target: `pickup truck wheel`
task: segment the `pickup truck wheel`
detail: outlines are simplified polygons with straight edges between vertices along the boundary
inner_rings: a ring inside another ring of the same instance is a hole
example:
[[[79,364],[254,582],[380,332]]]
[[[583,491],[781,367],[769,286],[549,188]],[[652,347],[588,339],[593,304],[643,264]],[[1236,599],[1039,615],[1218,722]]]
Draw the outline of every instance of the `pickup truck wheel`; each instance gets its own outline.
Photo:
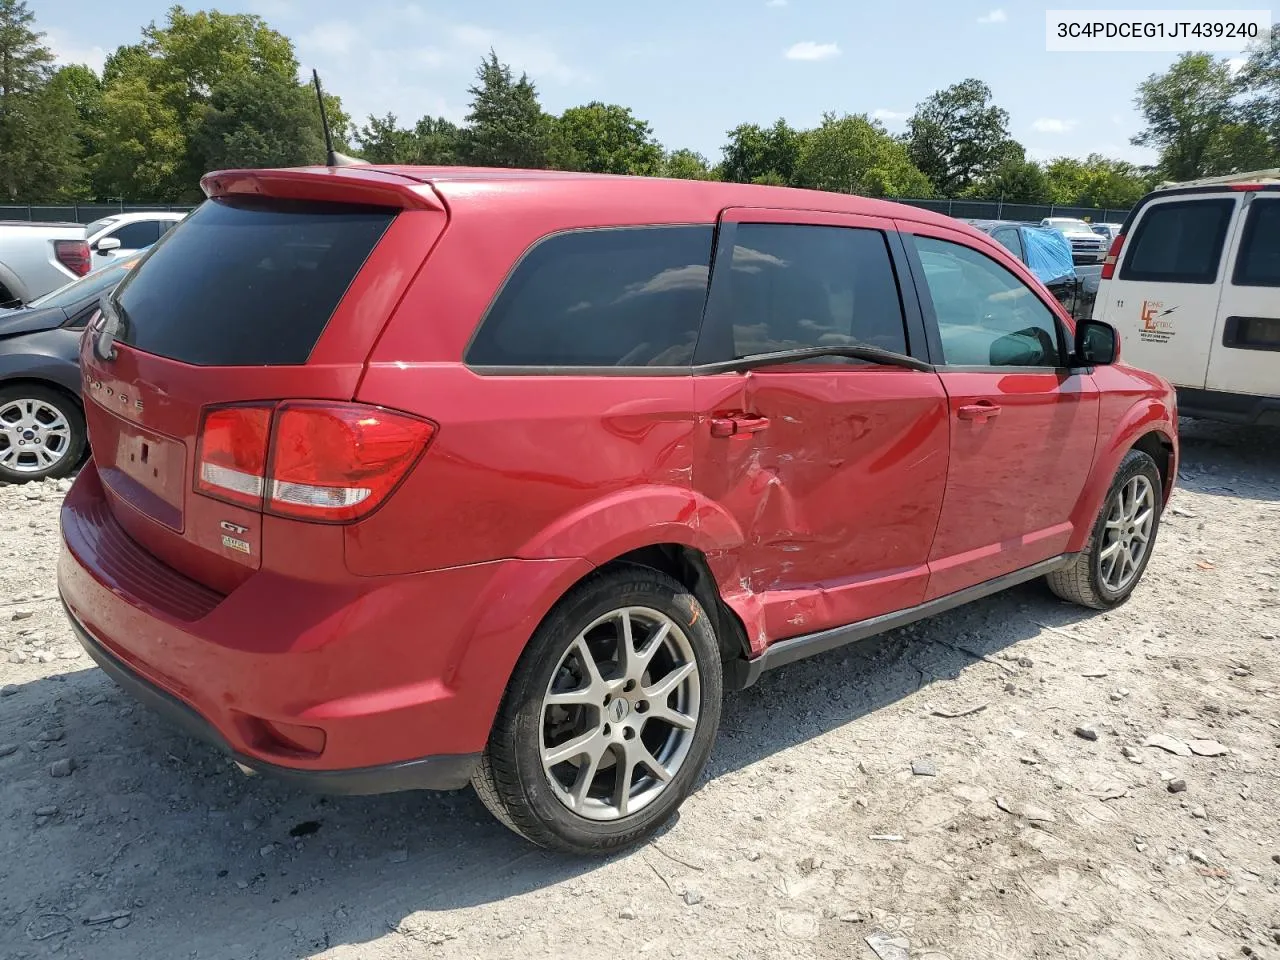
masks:
[[[478,795],[501,822],[538,845],[573,854],[606,854],[642,841],[659,830],[692,790],[704,766],[716,734],[721,712],[722,668],[717,638],[700,603],[679,582],[655,570],[629,565],[591,577],[564,597],[535,633],[515,669],[473,783]]]
[[[1136,587],[1150,558],[1159,525],[1163,500],[1161,478],[1155,461],[1143,451],[1131,450],[1121,462],[1085,548],[1071,565],[1047,575],[1048,585],[1058,596],[1094,609],[1108,609],[1123,603]]]
[[[69,396],[49,388],[28,383],[0,388],[0,482],[18,483],[66,476],[79,464],[86,446],[86,433],[83,415],[75,402]]]

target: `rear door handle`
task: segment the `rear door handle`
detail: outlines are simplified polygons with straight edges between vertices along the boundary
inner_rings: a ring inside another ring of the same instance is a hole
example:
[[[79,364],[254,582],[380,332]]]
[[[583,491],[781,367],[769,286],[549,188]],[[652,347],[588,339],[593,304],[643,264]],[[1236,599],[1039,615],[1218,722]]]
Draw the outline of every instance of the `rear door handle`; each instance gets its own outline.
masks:
[[[736,415],[727,417],[711,418],[710,423],[710,431],[712,436],[722,438],[743,434],[749,434],[761,432],[769,428],[770,422],[768,418],[743,415]]]
[[[993,402],[984,400],[971,404],[960,406],[956,412],[959,419],[984,423],[990,418],[999,415],[1002,408]]]

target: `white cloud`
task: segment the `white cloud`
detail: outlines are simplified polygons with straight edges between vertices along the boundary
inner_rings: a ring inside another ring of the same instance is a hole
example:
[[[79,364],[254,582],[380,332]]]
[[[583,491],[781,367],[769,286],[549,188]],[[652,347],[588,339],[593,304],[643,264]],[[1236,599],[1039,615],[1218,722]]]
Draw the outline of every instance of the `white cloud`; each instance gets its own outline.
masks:
[[[995,8],[978,18],[977,22],[981,24],[991,24],[1007,22],[1008,17],[1004,9],[1000,8]]]
[[[1230,71],[1233,76],[1239,72],[1246,64],[1248,57],[1233,57],[1227,59],[1227,65]]]
[[[841,52],[836,43],[817,43],[810,41],[805,41],[794,44],[784,52],[785,58],[790,60],[807,61],[821,61],[839,56]]]
[[[460,67],[470,69],[493,48],[502,62],[510,66],[515,74],[526,72],[538,84],[550,80],[563,85],[584,79],[585,74],[565,62],[551,45],[538,36],[507,34],[474,24],[458,24],[442,29],[443,44],[419,48],[411,53],[412,60],[420,66],[434,69]]]
[[[299,48],[304,51],[314,51],[321,54],[336,56],[346,55],[364,42],[360,29],[345,21],[335,20],[320,23],[300,36],[298,42]]]
[[[85,64],[101,75],[108,52],[102,46],[79,44],[62,31],[55,29],[46,30],[45,40],[59,65]]]
[[[878,108],[872,112],[872,118],[886,123],[899,121],[907,119],[911,114],[903,111],[896,111],[884,108]]]
[[[1069,132],[1077,126],[1078,121],[1052,118],[1038,118],[1032,122],[1031,126],[1033,130],[1040,133],[1063,134]]]
[[[767,0],[764,6],[771,8],[779,8],[787,6],[789,0]]]

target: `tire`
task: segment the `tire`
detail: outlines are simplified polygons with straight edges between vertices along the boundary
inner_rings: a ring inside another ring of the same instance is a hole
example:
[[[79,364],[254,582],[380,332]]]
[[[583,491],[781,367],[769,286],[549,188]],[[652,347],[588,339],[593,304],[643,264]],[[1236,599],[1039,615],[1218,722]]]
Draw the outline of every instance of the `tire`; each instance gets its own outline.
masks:
[[[603,855],[640,843],[661,829],[696,785],[714,741],[720,720],[723,683],[719,644],[704,609],[683,584],[648,567],[627,565],[594,575],[569,591],[539,626],[513,672],[472,785],[483,802],[503,824],[539,846],[578,855]],[[626,669],[620,645],[625,610],[636,654],[631,670]],[[583,657],[589,654],[597,668],[593,676]],[[575,755],[574,744],[587,744]]]
[[[1130,450],[1122,460],[1085,546],[1071,565],[1047,575],[1048,586],[1060,598],[1097,610],[1111,609],[1126,601],[1140,581],[1155,545],[1163,503],[1162,483],[1157,465],[1150,455],[1138,450]],[[1125,517],[1127,492],[1143,488],[1150,501],[1149,527],[1141,555],[1134,560],[1132,556],[1135,540],[1126,538],[1126,531],[1141,527],[1141,522],[1135,525],[1131,520],[1142,520],[1143,506],[1136,507],[1133,519]],[[1133,564],[1124,577],[1116,575],[1116,564],[1123,566],[1126,552]],[[1131,546],[1113,550],[1115,542],[1127,542]]]
[[[83,413],[74,399],[58,390],[36,384],[22,383],[0,388],[0,482],[17,483],[65,477],[81,463],[87,443]]]

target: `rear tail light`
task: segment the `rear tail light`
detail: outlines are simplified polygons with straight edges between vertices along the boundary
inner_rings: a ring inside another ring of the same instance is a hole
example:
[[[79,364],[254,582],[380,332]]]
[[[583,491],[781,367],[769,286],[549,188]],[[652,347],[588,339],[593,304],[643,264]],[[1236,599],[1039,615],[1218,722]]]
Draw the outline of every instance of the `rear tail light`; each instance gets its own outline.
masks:
[[[1124,238],[1124,234],[1118,234],[1114,239],[1104,260],[1100,275],[1101,279],[1112,279],[1115,271],[1119,255],[1123,244]]]
[[[314,402],[217,407],[206,412],[198,443],[196,492],[286,517],[332,522],[350,522],[370,513],[389,496],[428,445],[437,429],[433,423],[373,406]]]
[[[89,247],[85,240],[55,240],[54,245],[54,252],[56,260],[68,270],[78,277],[82,277],[90,273],[91,259]]]

